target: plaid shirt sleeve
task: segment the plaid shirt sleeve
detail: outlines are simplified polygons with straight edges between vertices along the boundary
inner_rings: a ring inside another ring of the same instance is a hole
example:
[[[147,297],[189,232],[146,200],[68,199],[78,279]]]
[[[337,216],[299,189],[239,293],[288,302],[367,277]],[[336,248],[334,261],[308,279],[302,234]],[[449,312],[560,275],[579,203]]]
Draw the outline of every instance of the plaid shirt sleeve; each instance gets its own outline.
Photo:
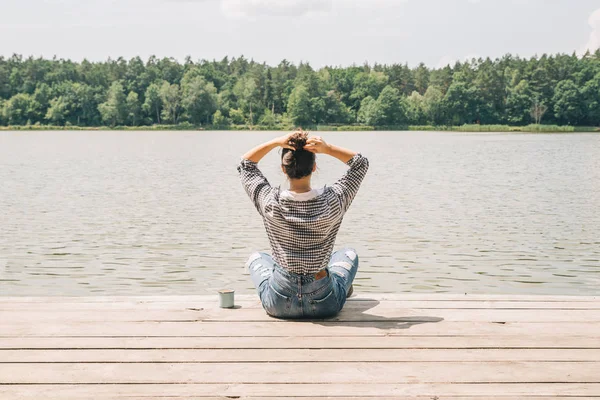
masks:
[[[332,185],[332,189],[339,199],[344,212],[347,211],[351,204],[359,189],[360,185],[368,170],[369,164],[368,159],[359,153],[349,160],[346,164],[350,167],[346,172],[337,182]]]
[[[273,189],[258,167],[257,163],[244,159],[243,158],[237,168],[243,186],[251,200],[260,214],[263,215],[264,209],[270,194]]]

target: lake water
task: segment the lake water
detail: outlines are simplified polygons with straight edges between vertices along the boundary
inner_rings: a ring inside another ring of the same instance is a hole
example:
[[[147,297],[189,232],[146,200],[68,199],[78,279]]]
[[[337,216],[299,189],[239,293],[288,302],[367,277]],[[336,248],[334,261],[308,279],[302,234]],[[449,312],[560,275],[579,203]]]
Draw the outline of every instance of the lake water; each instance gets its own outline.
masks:
[[[242,266],[250,252],[269,249],[261,220],[239,183],[236,166],[240,156],[249,148],[280,133],[222,132],[0,132],[0,295],[101,295],[208,294],[222,288],[234,288],[240,293],[252,293],[252,286]],[[554,294],[588,295],[600,293],[600,134],[474,134],[423,132],[321,133],[327,141],[363,152],[370,160],[370,170],[343,224],[337,242],[339,246],[353,246],[359,253],[361,266],[354,285],[358,292],[424,292]],[[319,155],[315,186],[337,180],[346,167],[337,160]],[[261,161],[261,167],[273,185],[286,185],[274,152]]]

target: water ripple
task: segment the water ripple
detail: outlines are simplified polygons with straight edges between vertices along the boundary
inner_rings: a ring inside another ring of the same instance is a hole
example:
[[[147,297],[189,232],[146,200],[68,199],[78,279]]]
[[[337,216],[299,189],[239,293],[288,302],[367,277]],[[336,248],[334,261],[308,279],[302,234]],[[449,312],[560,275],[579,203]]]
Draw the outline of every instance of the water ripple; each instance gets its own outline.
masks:
[[[235,167],[240,154],[261,141],[273,137],[274,133],[220,132],[2,132],[0,142],[0,295],[70,295],[207,294],[227,286],[248,294],[253,290],[243,266],[250,252],[269,250],[262,223],[238,182]],[[600,294],[600,136],[590,134],[540,135],[425,133],[347,133],[323,133],[327,140],[362,151],[372,161],[369,173],[343,224],[335,246],[352,246],[359,252],[361,267],[355,283],[361,292],[425,292],[557,294]],[[331,184],[346,168],[334,159],[319,157],[315,185]],[[275,152],[260,163],[272,185],[285,185]]]

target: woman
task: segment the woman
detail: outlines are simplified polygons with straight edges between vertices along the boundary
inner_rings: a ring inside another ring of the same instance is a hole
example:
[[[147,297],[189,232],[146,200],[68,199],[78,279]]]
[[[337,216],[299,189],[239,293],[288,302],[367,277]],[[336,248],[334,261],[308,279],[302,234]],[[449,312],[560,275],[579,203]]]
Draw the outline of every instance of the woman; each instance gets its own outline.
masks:
[[[243,186],[263,219],[273,256],[263,253],[252,254],[246,264],[264,308],[269,315],[279,318],[321,318],[333,316],[341,310],[352,290],[352,283],[358,268],[359,258],[353,249],[346,249],[332,253],[335,239],[343,218],[357,192],[368,169],[368,160],[360,154],[334,145],[328,144],[320,137],[308,137],[308,132],[298,131],[259,145],[244,155],[238,168]],[[335,184],[318,189],[311,188],[311,176],[316,169],[315,154],[328,154],[347,164],[350,168]],[[256,165],[264,156],[277,147],[282,147],[281,168],[289,179],[290,190],[272,187]]]

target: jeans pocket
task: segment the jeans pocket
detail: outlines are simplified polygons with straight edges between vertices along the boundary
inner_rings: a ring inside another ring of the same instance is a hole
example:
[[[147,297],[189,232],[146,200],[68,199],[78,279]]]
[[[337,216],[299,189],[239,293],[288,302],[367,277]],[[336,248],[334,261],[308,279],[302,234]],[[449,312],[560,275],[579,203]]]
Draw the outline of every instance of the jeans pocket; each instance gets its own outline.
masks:
[[[268,314],[274,317],[286,317],[289,313],[291,307],[292,297],[282,293],[280,289],[279,290],[269,281],[268,287],[266,291],[262,300],[263,307]]]
[[[334,297],[333,287],[331,290],[327,292],[323,298],[319,299],[312,299],[311,303],[317,306],[326,302],[332,297]]]
[[[309,300],[312,317],[323,318],[334,316],[340,311],[339,303],[335,294],[333,285],[327,285],[321,290],[311,295]]]

